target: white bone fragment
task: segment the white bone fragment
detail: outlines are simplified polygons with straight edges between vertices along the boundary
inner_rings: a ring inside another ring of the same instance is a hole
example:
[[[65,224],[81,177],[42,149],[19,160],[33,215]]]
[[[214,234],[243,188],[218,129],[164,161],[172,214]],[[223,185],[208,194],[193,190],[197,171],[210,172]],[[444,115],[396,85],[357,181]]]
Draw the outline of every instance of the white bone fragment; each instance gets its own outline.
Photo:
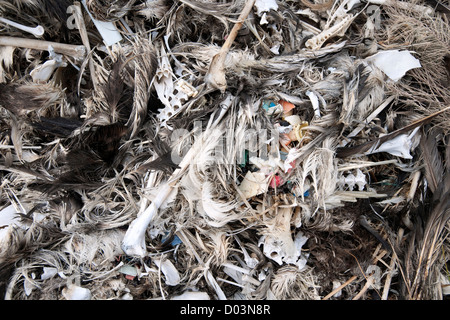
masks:
[[[256,0],[254,4],[255,9],[256,7],[256,12],[259,17],[261,17],[264,13],[269,12],[271,11],[269,10],[278,10],[278,5],[276,1],[277,0]]]
[[[317,96],[314,92],[308,90],[305,94],[309,97],[309,98],[313,107],[314,113],[316,117],[320,118],[321,116],[320,111],[319,100]]]
[[[91,298],[91,294],[90,290],[73,284],[70,284],[70,285],[62,290],[62,293],[66,300],[90,300]]]
[[[36,37],[41,37],[44,33],[44,29],[43,27],[39,25],[33,28],[34,27],[28,27],[15,22],[5,18],[0,17],[0,22],[2,22],[9,25],[21,30],[32,34]]]
[[[222,93],[226,91],[227,85],[225,70],[226,68],[225,64],[226,58],[233,42],[237,36],[238,32],[252,10],[255,0],[248,0],[245,5],[241,13],[238,18],[238,22],[234,24],[233,27],[221,48],[217,54],[213,56],[210,65],[206,74],[204,80],[208,87],[214,89],[219,89]]]
[[[166,199],[169,195],[173,188],[167,182],[163,184],[154,200],[136,219],[131,222],[129,227],[123,239],[122,244],[122,249],[127,255],[144,257],[147,252],[145,242],[145,233],[149,224],[153,219],[161,205],[165,202]]]
[[[350,173],[346,176],[342,175],[338,180],[338,184],[340,189],[343,190],[345,186],[347,186],[349,191],[353,191],[355,187],[356,186],[357,186],[359,191],[363,191],[363,190],[367,183],[366,178],[366,177],[359,168],[355,171],[357,172],[356,176],[352,173]]]
[[[35,39],[31,39],[15,37],[0,36],[0,46],[8,46],[25,48],[39,50],[47,50],[50,45],[54,48],[55,52],[74,57],[76,60],[80,61],[84,59],[87,51],[85,45],[73,45],[55,42],[46,41]]]
[[[48,81],[55,70],[60,67],[66,67],[67,63],[63,60],[63,56],[55,53],[53,47],[49,46],[50,59],[43,64],[38,66],[30,72],[33,82],[39,83]]]
[[[155,263],[161,270],[165,277],[165,283],[170,286],[175,286],[179,284],[181,280],[181,278],[177,270],[171,261],[167,259],[163,258],[159,259],[152,259]]]
[[[291,228],[292,208],[278,208],[277,215],[277,220],[273,226],[269,227],[263,236],[262,235],[258,242],[258,246],[263,245],[263,251],[264,255],[278,263],[279,265],[283,265],[284,263],[297,265],[300,270],[304,268],[306,264],[306,258],[304,254],[302,254],[302,247],[308,239],[300,232],[297,233],[294,239],[292,239]]]
[[[305,46],[309,49],[314,51],[320,49],[325,42],[332,37],[343,34],[348,28],[353,21],[355,17],[351,14],[346,16],[340,21],[329,28],[324,30],[319,34],[306,41]]]

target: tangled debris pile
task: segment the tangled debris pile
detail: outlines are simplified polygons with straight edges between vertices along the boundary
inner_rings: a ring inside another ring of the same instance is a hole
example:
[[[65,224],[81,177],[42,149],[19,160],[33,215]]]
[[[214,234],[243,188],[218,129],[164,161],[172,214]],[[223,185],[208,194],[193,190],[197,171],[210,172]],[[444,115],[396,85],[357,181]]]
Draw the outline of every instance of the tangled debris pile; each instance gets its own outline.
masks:
[[[98,0],[0,0],[0,243],[0,268],[1,296],[7,299],[441,299],[449,293],[450,140],[449,136],[450,30],[448,1],[311,0],[116,0],[107,2]]]

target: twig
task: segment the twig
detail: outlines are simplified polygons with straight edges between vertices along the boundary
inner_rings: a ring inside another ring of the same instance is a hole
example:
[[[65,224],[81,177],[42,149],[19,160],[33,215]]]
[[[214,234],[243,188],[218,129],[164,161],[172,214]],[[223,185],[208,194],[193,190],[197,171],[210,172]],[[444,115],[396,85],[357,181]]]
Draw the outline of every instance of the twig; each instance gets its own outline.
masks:
[[[392,254],[392,255],[389,267],[389,272],[386,277],[385,284],[383,290],[381,299],[383,300],[387,300],[390,287],[393,274],[394,274],[394,270],[395,262],[397,258],[397,254]],[[398,233],[397,240],[397,244],[399,244],[403,236],[403,232],[404,232],[403,228],[400,228]]]
[[[0,36],[0,46],[8,46],[25,48],[45,51],[48,50],[49,46],[53,47],[54,51],[61,54],[71,56],[80,61],[83,60],[86,55],[86,50],[85,46],[81,45],[73,45],[47,41],[40,40],[15,37]]]
[[[88,34],[83,16],[82,15],[81,6],[80,2],[76,1],[74,2],[75,12],[75,18],[76,24],[78,28],[82,42],[87,49],[88,52],[92,51],[91,50]],[[92,58],[88,55],[88,60],[90,75],[91,75],[92,83],[94,87],[94,90],[97,90],[98,85],[97,80],[95,76],[95,69]]]
[[[331,292],[322,299],[323,300],[327,300],[337,293],[337,292],[341,290],[348,285],[357,279],[357,277],[356,275],[352,277],[343,284],[338,287]]]
[[[407,197],[407,201],[410,202],[413,198],[416,192],[418,185],[419,179],[421,175],[421,171],[419,170],[413,174],[413,178],[412,180],[410,189]]]
[[[233,27],[225,42],[220,50],[218,54],[213,57],[208,71],[205,77],[205,81],[210,87],[221,90],[223,93],[227,86],[225,75],[225,60],[231,46],[243,24],[245,20],[248,16],[253,7],[255,0],[248,0],[239,17],[238,16],[238,21]]]
[[[372,284],[373,284],[374,278],[373,274],[371,274],[367,280],[364,286],[361,290],[352,300],[359,300],[363,294],[367,291]]]

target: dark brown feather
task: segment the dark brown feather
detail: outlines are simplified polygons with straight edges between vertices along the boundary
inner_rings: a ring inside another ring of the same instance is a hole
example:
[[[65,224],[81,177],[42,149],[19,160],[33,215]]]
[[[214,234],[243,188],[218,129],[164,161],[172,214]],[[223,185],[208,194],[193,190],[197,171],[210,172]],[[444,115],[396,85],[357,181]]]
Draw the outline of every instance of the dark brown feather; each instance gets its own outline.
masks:
[[[423,133],[421,138],[420,147],[422,151],[424,166],[425,176],[428,182],[431,191],[434,193],[438,187],[438,185],[444,173],[443,159],[442,159],[438,149],[437,142],[437,137],[439,133],[437,129],[431,129],[427,135]]]
[[[124,82],[121,73],[123,66],[123,60],[119,57],[113,64],[108,79],[107,83],[105,84],[103,88],[105,99],[111,111],[112,116],[116,113],[124,88]]]
[[[57,117],[54,118],[40,117],[38,122],[32,122],[32,126],[37,130],[43,133],[53,135],[60,138],[67,138],[74,130],[82,126],[82,121],[77,119]]]
[[[366,152],[376,145],[380,145],[400,135],[408,132],[414,129],[419,126],[423,125],[430,122],[433,118],[445,112],[450,110],[450,107],[446,107],[446,108],[413,122],[405,127],[398,129],[390,133],[378,138],[359,145],[348,147],[341,147],[337,148],[336,153],[337,158],[343,158],[359,154]]]

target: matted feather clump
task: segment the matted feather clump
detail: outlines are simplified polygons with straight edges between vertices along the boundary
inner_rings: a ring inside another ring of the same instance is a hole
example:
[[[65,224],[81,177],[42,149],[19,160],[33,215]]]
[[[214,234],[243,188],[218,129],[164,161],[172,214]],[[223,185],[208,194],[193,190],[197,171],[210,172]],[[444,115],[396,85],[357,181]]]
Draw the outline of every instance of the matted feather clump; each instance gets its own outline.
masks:
[[[450,141],[450,67],[450,45],[449,2],[442,0],[385,1],[359,0],[312,1],[250,0],[219,1],[203,0],[140,0],[108,1],[4,0],[0,4],[0,293],[3,299],[312,299],[445,299],[449,293]]]

